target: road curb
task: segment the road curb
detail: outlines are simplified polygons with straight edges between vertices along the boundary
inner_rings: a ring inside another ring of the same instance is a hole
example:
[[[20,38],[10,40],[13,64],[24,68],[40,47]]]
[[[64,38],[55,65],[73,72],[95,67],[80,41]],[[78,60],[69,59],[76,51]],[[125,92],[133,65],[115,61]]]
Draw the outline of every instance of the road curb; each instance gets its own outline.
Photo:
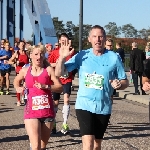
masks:
[[[132,93],[128,93],[123,91],[118,91],[120,92],[116,92],[116,96],[124,99],[130,100],[136,102],[138,102],[142,104],[149,105],[149,99],[150,99],[149,95],[133,95]]]

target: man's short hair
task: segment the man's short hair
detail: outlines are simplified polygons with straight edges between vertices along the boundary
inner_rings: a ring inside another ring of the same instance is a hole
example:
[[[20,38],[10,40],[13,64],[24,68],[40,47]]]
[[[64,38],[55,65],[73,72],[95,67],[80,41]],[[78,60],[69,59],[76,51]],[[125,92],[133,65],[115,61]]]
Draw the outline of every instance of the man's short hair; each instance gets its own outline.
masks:
[[[132,45],[132,47],[137,47],[137,43],[135,42],[133,42]]]
[[[103,34],[106,38],[106,33],[103,27],[99,25],[96,25],[92,26],[89,32],[90,35],[90,32],[94,29],[99,29],[103,31]]]
[[[9,44],[10,46],[10,42],[9,41],[5,41],[4,45]]]
[[[121,47],[121,42],[116,42],[116,45],[120,47]]]
[[[69,37],[67,33],[62,33],[59,35],[59,39],[62,37],[67,37],[65,38],[69,39]]]
[[[44,46],[47,48],[50,46],[53,48],[53,45],[50,43],[49,43]]]
[[[113,43],[113,39],[109,38],[107,38],[106,41],[111,42]]]

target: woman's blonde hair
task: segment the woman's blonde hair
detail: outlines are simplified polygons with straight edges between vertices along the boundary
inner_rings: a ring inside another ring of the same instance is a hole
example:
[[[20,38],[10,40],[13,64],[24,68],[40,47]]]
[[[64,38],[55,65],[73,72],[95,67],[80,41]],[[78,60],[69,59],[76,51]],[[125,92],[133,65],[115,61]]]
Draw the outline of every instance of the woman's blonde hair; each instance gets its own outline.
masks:
[[[30,58],[30,55],[33,51],[36,47],[37,48],[44,54],[46,53],[46,49],[44,45],[32,45],[34,46],[29,46],[27,50],[27,54]],[[43,61],[44,66],[47,66],[45,67],[50,66],[50,64],[45,58]],[[32,63],[31,64],[32,66]]]
[[[150,51],[150,46],[148,45],[146,45],[145,50],[146,50]]]
[[[44,45],[32,45],[34,46],[29,46],[27,50],[27,51],[29,54],[32,53],[35,48],[38,48],[41,52],[45,54],[46,53],[46,49]]]

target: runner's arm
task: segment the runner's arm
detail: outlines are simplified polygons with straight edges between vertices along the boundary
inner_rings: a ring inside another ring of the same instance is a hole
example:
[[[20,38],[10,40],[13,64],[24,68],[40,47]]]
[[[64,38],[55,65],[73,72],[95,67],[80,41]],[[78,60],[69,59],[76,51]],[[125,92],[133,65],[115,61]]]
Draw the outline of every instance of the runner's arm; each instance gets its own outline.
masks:
[[[51,67],[55,68],[56,67],[56,63],[51,63]]]
[[[12,56],[7,63],[10,64],[14,64],[15,60],[17,56],[17,50]]]
[[[122,90],[126,89],[129,85],[129,80],[128,82],[127,76],[124,70],[124,66],[120,57],[120,56],[117,55],[116,64],[116,69],[115,76],[116,74],[115,78],[119,80],[121,84],[121,87],[118,89],[116,90]]]
[[[64,90],[63,89],[61,82],[60,82],[58,77],[55,76],[55,73],[53,68],[51,67],[46,68],[48,69],[48,72],[51,77],[51,81],[52,80],[54,84],[52,85],[51,86],[51,91],[53,92],[60,93]]]
[[[65,67],[64,63],[66,62],[65,58],[59,57],[59,58],[56,64],[55,71],[55,75],[58,77],[60,77],[64,75],[65,74],[67,74],[67,69]]]
[[[128,79],[122,79],[124,80],[120,80],[121,86],[118,90],[122,90],[126,89],[129,85],[129,83]]]
[[[79,61],[83,59],[79,57],[82,57],[82,53],[80,53],[82,52],[78,53],[71,58],[67,61],[66,62],[66,58],[63,58],[60,56],[57,62],[55,70],[55,75],[59,77],[65,75],[63,74],[67,74],[69,72],[74,71],[72,70],[81,68],[78,66],[80,66],[80,62],[82,61]]]
[[[5,56],[1,56],[0,59],[1,60],[9,57],[6,55]]]
[[[27,68],[24,68],[20,70],[18,75],[15,77],[14,82],[14,87],[16,90],[19,86],[20,88],[20,82],[24,79],[25,75],[26,71],[27,73]]]
[[[146,82],[150,82],[150,79],[144,76],[142,76],[142,84],[144,84]]]

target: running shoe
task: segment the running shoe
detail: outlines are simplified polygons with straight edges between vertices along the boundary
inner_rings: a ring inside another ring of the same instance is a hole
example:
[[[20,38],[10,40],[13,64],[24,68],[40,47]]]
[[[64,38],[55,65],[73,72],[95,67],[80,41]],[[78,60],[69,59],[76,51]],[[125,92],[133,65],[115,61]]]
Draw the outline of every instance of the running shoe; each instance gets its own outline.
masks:
[[[133,79],[130,79],[130,83],[133,83]]]
[[[57,133],[56,128],[56,121],[53,126],[53,128],[51,132],[52,134],[56,134]]]
[[[17,103],[17,106],[21,106],[21,104],[19,100]]]
[[[6,90],[6,95],[9,95],[10,94],[9,90]]]
[[[67,134],[69,132],[69,128],[68,124],[63,124],[62,127],[61,131],[63,134]]]
[[[4,93],[2,89],[0,91],[0,95],[3,95]]]

